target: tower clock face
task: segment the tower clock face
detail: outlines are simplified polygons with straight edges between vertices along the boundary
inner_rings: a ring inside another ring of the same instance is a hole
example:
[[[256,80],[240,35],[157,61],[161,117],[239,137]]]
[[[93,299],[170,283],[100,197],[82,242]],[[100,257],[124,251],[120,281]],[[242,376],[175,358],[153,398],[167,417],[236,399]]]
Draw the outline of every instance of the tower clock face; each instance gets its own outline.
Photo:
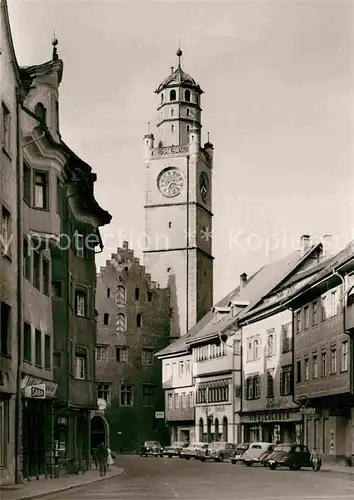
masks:
[[[182,173],[178,169],[174,167],[170,167],[163,170],[159,175],[157,181],[158,186],[161,193],[165,196],[170,198],[179,195],[182,190],[184,185],[184,181]]]
[[[201,172],[199,181],[200,193],[203,201],[206,202],[208,196],[209,190],[209,181],[208,176],[205,171]]]

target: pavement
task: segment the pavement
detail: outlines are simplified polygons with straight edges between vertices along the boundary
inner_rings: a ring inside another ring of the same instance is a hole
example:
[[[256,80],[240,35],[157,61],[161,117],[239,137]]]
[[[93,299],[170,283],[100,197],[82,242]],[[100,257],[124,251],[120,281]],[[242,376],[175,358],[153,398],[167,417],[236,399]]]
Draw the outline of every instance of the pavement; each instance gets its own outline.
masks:
[[[50,479],[41,478],[38,480],[31,480],[20,485],[0,486],[0,500],[27,500],[55,495],[75,489],[92,485],[109,480],[116,479],[123,473],[123,469],[114,465],[111,471],[107,473],[107,477],[100,477],[99,471],[93,469],[82,474],[76,475],[65,475],[58,478],[48,478]]]
[[[281,469],[274,471],[264,467],[253,466],[233,465],[229,462],[219,463],[177,459],[130,456],[118,456],[115,464],[124,470],[123,474],[101,482],[66,491],[59,494],[54,492],[47,500],[135,500],[213,500],[354,500],[354,474],[340,474],[336,471],[325,470],[315,473],[311,469],[296,471]]]

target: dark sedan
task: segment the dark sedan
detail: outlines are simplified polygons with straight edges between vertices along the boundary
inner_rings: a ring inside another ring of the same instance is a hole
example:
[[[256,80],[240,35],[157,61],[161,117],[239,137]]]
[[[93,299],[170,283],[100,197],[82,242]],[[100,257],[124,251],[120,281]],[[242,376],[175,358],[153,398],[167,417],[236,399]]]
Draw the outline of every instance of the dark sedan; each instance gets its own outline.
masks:
[[[140,455],[141,457],[146,456],[144,457],[151,456],[159,456],[163,457],[163,449],[159,442],[155,441],[145,441],[142,445],[140,451]]]
[[[291,470],[297,471],[304,467],[312,467],[313,465],[310,452],[306,445],[292,444],[278,444],[272,453],[267,457],[266,462],[270,469],[274,470],[279,467],[287,467]],[[321,464],[319,464],[320,469]]]
[[[190,444],[186,442],[175,442],[171,444],[171,445],[164,448],[163,453],[164,455],[169,457],[170,458],[176,456],[180,457],[183,448],[187,448]]]

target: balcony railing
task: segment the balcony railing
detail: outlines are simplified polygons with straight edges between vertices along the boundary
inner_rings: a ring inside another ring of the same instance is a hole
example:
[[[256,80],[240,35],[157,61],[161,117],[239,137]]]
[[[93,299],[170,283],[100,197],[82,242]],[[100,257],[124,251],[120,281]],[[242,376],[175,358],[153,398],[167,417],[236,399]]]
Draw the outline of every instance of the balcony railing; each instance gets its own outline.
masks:
[[[155,148],[151,149],[151,156],[153,157],[168,156],[183,155],[188,153],[189,151],[189,146],[169,146],[165,147]]]

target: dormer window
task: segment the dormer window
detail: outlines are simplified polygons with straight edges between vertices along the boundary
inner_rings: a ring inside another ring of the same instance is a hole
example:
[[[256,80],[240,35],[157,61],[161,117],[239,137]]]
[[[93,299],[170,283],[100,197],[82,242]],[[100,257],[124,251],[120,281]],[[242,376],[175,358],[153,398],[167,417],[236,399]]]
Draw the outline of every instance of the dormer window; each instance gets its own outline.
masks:
[[[190,102],[191,98],[191,93],[189,89],[188,88],[185,92],[185,101]]]
[[[46,122],[46,109],[42,103],[40,102],[38,102],[35,107],[35,114],[39,121],[45,124]]]
[[[176,90],[172,89],[170,92],[170,101],[175,101],[176,99]]]

